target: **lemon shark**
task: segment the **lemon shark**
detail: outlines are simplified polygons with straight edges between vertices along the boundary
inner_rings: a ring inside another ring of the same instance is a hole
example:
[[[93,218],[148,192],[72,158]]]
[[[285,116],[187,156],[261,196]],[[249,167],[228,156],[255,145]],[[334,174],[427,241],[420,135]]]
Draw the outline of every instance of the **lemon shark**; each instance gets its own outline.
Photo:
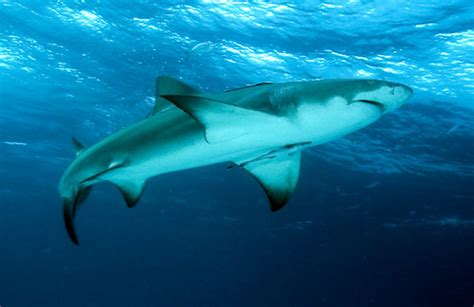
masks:
[[[63,201],[63,211],[66,229],[72,242],[78,243],[73,221],[79,206],[85,199],[93,185],[103,181],[111,182],[121,191],[128,207],[133,207],[139,200],[148,178],[162,174],[224,162],[230,162],[251,174],[259,183],[268,197],[271,211],[279,210],[287,203],[296,186],[300,171],[301,150],[331,141],[369,125],[385,114],[403,105],[412,96],[412,90],[406,85],[378,80],[345,79],[278,83],[262,83],[215,94],[206,94],[172,77],[158,77],[156,83],[156,100],[154,108],[146,118],[104,139],[87,149],[73,138],[76,151],[76,158],[67,169],[60,181],[59,191]]]

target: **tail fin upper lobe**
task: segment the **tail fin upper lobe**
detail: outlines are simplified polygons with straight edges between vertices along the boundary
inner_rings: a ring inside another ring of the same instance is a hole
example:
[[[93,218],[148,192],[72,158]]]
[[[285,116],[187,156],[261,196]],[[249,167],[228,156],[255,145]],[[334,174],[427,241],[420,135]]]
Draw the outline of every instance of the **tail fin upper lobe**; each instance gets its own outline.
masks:
[[[63,211],[65,226],[68,234],[71,240],[74,244],[79,245],[79,242],[75,231],[74,224],[74,220],[73,222],[74,217],[76,202],[76,196],[74,196],[74,199],[64,198],[63,199]]]
[[[77,211],[81,204],[85,201],[91,190],[93,186],[89,186],[78,190],[80,192],[74,193],[71,198],[63,197],[63,211],[65,226],[68,234],[70,238],[74,244],[79,245],[78,239],[75,231],[74,222],[74,218]]]

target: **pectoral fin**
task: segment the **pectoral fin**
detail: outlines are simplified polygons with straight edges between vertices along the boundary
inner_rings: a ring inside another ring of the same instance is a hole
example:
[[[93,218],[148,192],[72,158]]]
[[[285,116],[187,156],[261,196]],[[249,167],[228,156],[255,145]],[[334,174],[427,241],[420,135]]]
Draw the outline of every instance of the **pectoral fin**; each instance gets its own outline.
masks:
[[[290,155],[285,155],[279,156],[273,159],[257,161],[254,163],[250,163],[244,167],[259,183],[264,190],[270,202],[270,208],[272,212],[279,210],[286,204],[293,193],[298,180],[300,169],[301,152],[297,152]]]
[[[144,188],[145,184],[145,181],[137,180],[113,180],[113,184],[120,190],[125,200],[128,207],[131,208],[137,204],[143,193]]]

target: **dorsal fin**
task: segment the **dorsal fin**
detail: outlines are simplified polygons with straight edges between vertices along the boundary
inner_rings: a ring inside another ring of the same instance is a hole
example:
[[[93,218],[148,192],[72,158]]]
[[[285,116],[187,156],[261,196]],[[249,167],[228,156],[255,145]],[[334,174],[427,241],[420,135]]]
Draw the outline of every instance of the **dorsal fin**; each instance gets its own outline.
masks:
[[[208,143],[218,143],[232,140],[245,135],[261,133],[262,125],[257,126],[257,123],[265,123],[264,127],[270,129],[275,129],[274,127],[283,127],[287,122],[285,118],[275,116],[275,115],[230,104],[225,103],[211,98],[195,96],[173,96],[166,96],[164,97],[173,103],[200,123],[205,128],[205,138]]]
[[[270,85],[274,83],[270,82],[259,82],[261,83],[247,85],[242,87],[235,88],[224,91],[226,92],[230,92],[243,89],[251,88],[264,85]]]
[[[85,147],[74,137],[72,137],[72,142],[75,149],[76,155],[77,156],[79,156],[85,149]]]
[[[179,80],[166,76],[162,76],[157,78],[156,82],[156,86],[155,105],[153,109],[148,116],[149,117],[175,106],[170,102],[162,96],[171,95],[198,95],[201,93],[189,85]]]

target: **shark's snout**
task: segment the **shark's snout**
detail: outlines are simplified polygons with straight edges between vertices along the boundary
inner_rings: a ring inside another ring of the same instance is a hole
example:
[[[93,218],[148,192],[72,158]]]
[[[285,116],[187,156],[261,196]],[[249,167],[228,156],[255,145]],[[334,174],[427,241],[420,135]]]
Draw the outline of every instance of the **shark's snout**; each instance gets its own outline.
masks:
[[[364,103],[378,108],[383,114],[398,108],[407,102],[413,93],[413,90],[409,87],[405,85],[397,83],[385,81],[368,80],[361,85],[367,89],[359,91],[353,98],[352,102]]]
[[[413,90],[409,87],[405,85],[401,84],[393,83],[388,83],[388,85],[390,89],[390,94],[398,98],[407,100],[408,99],[412,96],[413,92]]]
[[[410,99],[413,94],[413,90],[409,87],[405,85],[391,82],[387,82],[387,86],[388,94],[384,95],[383,94],[384,98],[380,101],[384,106],[386,112],[393,110],[400,107],[404,104]]]

